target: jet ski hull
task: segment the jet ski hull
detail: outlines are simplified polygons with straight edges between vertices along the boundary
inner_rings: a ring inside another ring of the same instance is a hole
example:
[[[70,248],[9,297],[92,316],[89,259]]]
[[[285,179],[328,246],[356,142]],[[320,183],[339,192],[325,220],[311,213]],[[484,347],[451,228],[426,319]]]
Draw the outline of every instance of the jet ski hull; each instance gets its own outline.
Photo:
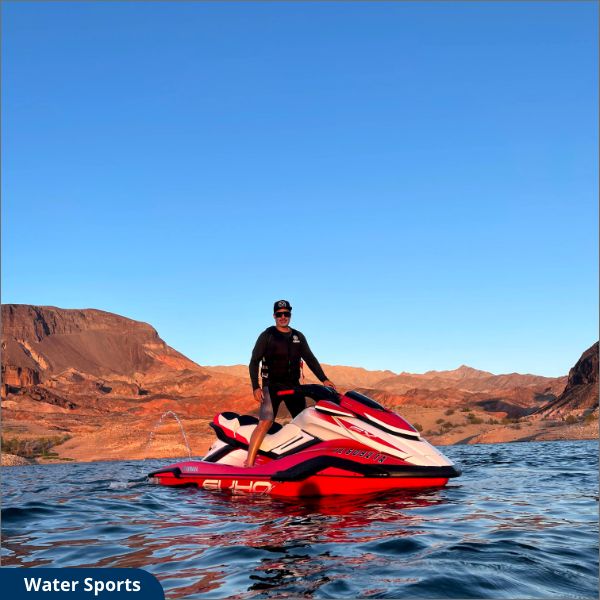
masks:
[[[367,494],[404,489],[442,487],[447,484],[449,478],[458,476],[461,472],[452,465],[434,466],[416,466],[391,456],[376,452],[368,452],[353,442],[342,454],[359,452],[364,456],[353,456],[352,459],[337,455],[340,449],[333,444],[325,442],[299,454],[273,461],[264,462],[251,468],[245,468],[203,461],[190,461],[174,464],[149,474],[154,483],[173,487],[195,486],[201,489],[239,494],[246,493],[266,495],[277,497],[298,497]]]
[[[236,494],[246,494],[269,495],[275,497],[311,497],[345,495],[371,494],[397,490],[442,487],[448,483],[448,477],[414,477],[392,478],[376,478],[353,476],[339,476],[317,475],[310,477],[303,481],[293,482],[280,482],[241,473],[235,476],[208,476],[204,475],[184,476],[172,473],[152,474],[154,480],[162,485],[177,487],[194,486],[205,490]]]

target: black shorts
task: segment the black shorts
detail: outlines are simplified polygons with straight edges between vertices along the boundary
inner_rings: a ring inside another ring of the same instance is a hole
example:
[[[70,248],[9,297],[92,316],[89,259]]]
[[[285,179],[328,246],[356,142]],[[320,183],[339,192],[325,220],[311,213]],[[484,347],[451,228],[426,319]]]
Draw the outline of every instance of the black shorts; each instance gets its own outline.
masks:
[[[261,404],[259,416],[260,420],[275,420],[282,400],[284,402],[293,419],[296,416],[306,408],[306,398],[302,392],[289,386],[282,386],[271,384],[263,388],[263,400]]]

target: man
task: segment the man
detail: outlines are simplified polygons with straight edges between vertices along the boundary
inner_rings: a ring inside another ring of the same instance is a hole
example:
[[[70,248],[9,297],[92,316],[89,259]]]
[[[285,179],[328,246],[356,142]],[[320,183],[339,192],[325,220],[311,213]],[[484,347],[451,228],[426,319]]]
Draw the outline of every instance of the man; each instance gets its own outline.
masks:
[[[289,326],[292,307],[286,299],[274,302],[274,313],[275,325],[268,328],[259,336],[253,350],[249,368],[254,397],[260,405],[259,422],[252,435],[250,441],[246,466],[253,466],[259,448],[267,432],[273,423],[282,399],[293,418],[306,408],[306,399],[297,391],[291,392],[299,383],[301,372],[301,363],[303,359],[316,377],[325,385],[335,389],[335,385],[327,378],[318,361],[310,349],[304,335]],[[262,360],[262,390],[259,384],[258,378],[259,364]]]

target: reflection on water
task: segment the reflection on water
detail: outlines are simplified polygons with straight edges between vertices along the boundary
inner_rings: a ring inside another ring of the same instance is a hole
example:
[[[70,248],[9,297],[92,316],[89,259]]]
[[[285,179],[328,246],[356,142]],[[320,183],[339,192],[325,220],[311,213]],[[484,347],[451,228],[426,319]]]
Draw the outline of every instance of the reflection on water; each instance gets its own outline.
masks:
[[[265,497],[229,496],[192,489],[166,488],[148,485],[142,475],[162,465],[160,461],[56,465],[3,470],[2,557],[3,566],[91,566],[144,568],[159,577],[168,598],[399,597],[454,598],[596,598],[598,585],[597,444],[590,442],[562,442],[450,447],[444,451],[463,466],[463,476],[444,489],[406,492],[389,495],[275,501]]]

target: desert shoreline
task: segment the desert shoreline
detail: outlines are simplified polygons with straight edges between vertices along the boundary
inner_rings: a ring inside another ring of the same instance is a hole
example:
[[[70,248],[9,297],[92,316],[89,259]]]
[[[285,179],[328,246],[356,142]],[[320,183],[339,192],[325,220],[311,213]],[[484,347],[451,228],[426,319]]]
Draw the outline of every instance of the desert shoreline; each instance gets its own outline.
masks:
[[[2,467],[76,464],[115,462],[162,460],[174,462],[200,459],[210,446],[207,442],[206,447],[202,453],[192,453],[191,457],[184,454],[171,456],[151,456],[143,458],[137,457],[118,457],[93,459],[53,458],[28,458],[3,452],[0,456]],[[590,428],[579,427],[582,431],[580,435],[571,437],[549,437],[545,439],[533,439],[523,438],[512,440],[486,441],[480,441],[472,443],[466,442],[451,443],[437,442],[434,445],[438,447],[468,445],[493,445],[512,444],[533,442],[538,443],[584,441],[600,441],[598,428]]]

